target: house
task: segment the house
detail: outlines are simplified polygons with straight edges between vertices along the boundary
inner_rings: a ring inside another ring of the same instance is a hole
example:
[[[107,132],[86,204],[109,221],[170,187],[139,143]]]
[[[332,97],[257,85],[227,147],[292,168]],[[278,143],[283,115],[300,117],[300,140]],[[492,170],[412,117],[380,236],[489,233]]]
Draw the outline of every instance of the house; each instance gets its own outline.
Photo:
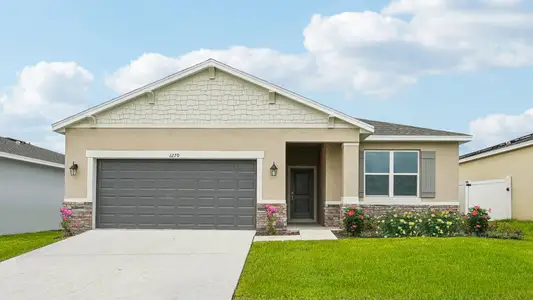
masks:
[[[512,218],[524,220],[533,220],[533,134],[529,134],[509,141],[460,156],[459,175],[460,181],[473,180],[490,180],[508,177],[512,178],[511,191],[512,195],[511,206]]]
[[[88,228],[191,228],[252,229],[265,227],[264,204],[277,205],[281,228],[292,222],[308,222],[338,227],[342,206],[361,205],[376,213],[392,207],[407,209],[458,209],[458,145],[470,141],[471,135],[354,118],[210,58],[203,62],[52,124],[53,130],[65,135],[67,164],[77,164],[79,168],[75,176],[66,175],[65,205],[72,206],[78,222]]]
[[[59,153],[44,149],[16,139],[0,137],[0,235],[7,234],[30,232],[58,229],[60,220],[59,211],[62,205],[64,190],[64,155]]]

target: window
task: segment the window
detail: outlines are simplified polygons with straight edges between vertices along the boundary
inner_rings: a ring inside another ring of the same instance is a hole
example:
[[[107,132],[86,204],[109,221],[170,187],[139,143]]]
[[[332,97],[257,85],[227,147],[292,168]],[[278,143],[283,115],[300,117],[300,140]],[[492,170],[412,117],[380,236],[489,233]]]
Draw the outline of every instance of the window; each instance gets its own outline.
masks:
[[[365,151],[364,155],[365,185],[365,196],[385,196],[389,197],[400,196],[418,196],[419,151]]]

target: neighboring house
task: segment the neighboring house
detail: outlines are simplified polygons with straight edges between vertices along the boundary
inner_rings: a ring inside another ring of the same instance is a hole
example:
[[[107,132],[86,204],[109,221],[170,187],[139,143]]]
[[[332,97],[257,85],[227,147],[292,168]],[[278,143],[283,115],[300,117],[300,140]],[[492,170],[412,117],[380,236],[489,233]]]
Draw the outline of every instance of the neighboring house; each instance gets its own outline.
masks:
[[[507,177],[511,177],[512,181],[511,187],[512,197],[512,217],[517,219],[528,220],[533,220],[533,133],[525,136],[477,151],[460,156],[459,167],[460,181],[472,180],[484,180],[501,179]]]
[[[29,144],[25,142],[9,138],[0,137],[0,235],[5,234],[31,232],[58,229],[60,220],[59,211],[62,205],[64,190],[64,155]]]
[[[79,166],[77,176],[66,176],[66,204],[74,207],[77,218],[88,227],[105,228],[184,228],[252,229],[265,226],[264,205],[271,204],[280,208],[280,227],[290,222],[309,222],[338,227],[341,208],[348,205],[362,205],[375,214],[387,208],[426,209],[430,206],[440,209],[458,209],[458,146],[472,139],[470,135],[361,119],[352,117],[211,59],[67,118],[52,125],[53,131],[65,134],[67,165],[75,163]]]

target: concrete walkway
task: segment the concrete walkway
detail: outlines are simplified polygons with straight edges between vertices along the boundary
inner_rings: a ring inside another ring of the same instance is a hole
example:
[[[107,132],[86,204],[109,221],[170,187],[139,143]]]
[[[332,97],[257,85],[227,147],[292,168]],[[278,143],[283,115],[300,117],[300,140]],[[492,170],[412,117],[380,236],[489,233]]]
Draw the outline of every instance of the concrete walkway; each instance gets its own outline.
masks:
[[[303,230],[300,230],[300,235],[275,236],[257,236],[254,238],[254,242],[271,241],[278,241],[301,240],[337,240],[336,236],[330,230],[318,229],[307,229]]]
[[[90,231],[0,263],[0,299],[10,299],[25,300],[30,299],[51,300],[74,299],[78,300],[113,299],[231,299],[237,284],[255,232],[251,231],[177,230],[103,230]]]

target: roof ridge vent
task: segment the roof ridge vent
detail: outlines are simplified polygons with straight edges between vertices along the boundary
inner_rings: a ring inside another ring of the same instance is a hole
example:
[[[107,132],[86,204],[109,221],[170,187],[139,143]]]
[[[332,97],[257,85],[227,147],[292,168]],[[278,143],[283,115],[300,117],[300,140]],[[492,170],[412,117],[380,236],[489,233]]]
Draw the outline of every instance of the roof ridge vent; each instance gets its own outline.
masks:
[[[23,144],[28,144],[30,143],[20,140],[13,138],[7,137],[5,138],[11,141],[16,142],[14,143],[18,145]]]

